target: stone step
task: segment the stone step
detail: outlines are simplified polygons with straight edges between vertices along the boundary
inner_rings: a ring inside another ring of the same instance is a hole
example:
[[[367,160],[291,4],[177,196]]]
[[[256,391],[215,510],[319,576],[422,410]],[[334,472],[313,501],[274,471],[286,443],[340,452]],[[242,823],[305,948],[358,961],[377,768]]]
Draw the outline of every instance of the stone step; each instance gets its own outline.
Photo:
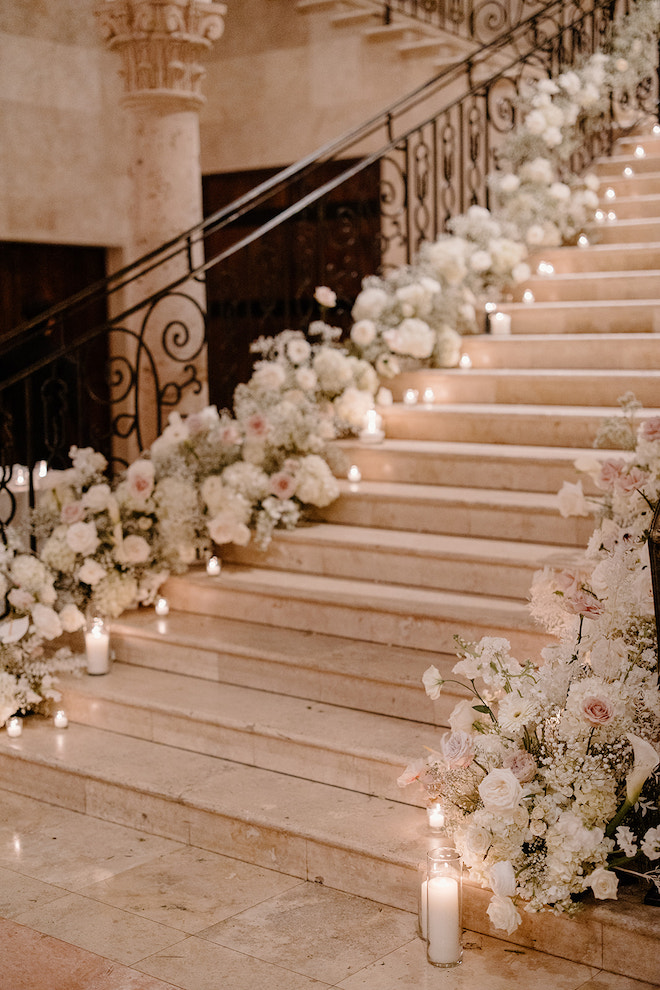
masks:
[[[155,670],[167,671],[209,681],[259,689],[302,699],[399,717],[415,721],[445,725],[456,700],[464,695],[457,685],[448,683],[437,702],[432,703],[420,688],[424,671],[433,664],[447,677],[457,658],[452,645],[451,652],[426,651],[355,640],[341,636],[267,626],[256,622],[204,615],[171,612],[166,621],[157,618],[151,609],[140,609],[123,615],[112,623],[112,644],[117,657],[123,663]]]
[[[614,146],[613,150],[616,155],[634,156],[634,150],[639,144],[644,148],[647,155],[656,156],[660,156],[660,133],[655,130],[657,123],[652,131],[634,131],[627,135],[617,139]]]
[[[386,482],[363,481],[358,485],[341,482],[341,496],[329,506],[315,513],[315,517],[329,522],[347,525],[410,530],[415,532],[457,534],[481,538],[488,538],[506,532],[508,540],[585,547],[593,531],[594,523],[590,517],[563,517],[559,514],[556,495],[550,494]]]
[[[626,219],[620,218],[613,222],[596,223],[587,230],[592,243],[612,244],[627,243],[657,242],[660,235],[660,223],[657,218],[640,218]],[[617,205],[619,208],[621,200]]]
[[[592,445],[604,418],[619,413],[618,407],[496,404],[495,403],[437,403],[430,406],[423,404],[409,407],[398,403],[383,410],[384,428],[388,439],[415,441],[452,441],[465,444],[508,444],[528,446],[588,447]],[[534,486],[526,486],[522,477],[516,487],[526,490],[537,490]],[[658,409],[645,409],[644,414],[649,417],[657,415]],[[459,484],[451,474],[444,479]],[[524,461],[521,470],[527,470]]]
[[[291,532],[277,532],[265,552],[254,546],[240,547],[229,545],[223,549],[223,561],[255,567],[263,566],[284,571],[388,583],[394,585],[459,592],[472,595],[491,595],[523,601],[527,599],[534,573],[545,565],[560,568],[580,562],[582,554],[574,549],[536,543],[428,533],[423,534],[402,530],[317,523]]]
[[[48,721],[32,716],[19,740],[0,734],[0,786],[13,793],[39,796],[42,801],[271,869],[412,912],[417,910],[419,864],[439,839],[428,831],[425,814],[420,808],[213,757],[76,723],[58,732]],[[660,920],[642,904],[639,891],[623,891],[618,902],[588,903],[572,919],[547,913],[526,916],[523,925],[505,940],[636,979],[653,981],[657,972],[657,941],[660,936]],[[486,914],[490,894],[465,881],[462,919],[467,930],[494,935]]]
[[[445,653],[453,652],[456,634],[475,642],[485,635],[502,636],[510,640],[516,652],[535,657],[549,640],[532,621],[525,604],[498,596],[476,596],[448,591],[298,573],[228,564],[219,577],[209,578],[205,572],[194,570],[181,577],[171,577],[163,587],[172,608],[177,611],[250,621],[258,617],[260,623],[278,628],[290,628],[331,635],[340,629],[343,636],[357,640]],[[163,631],[167,635],[167,620],[163,620]]]
[[[491,369],[473,368],[468,370],[458,369],[431,369],[409,375],[403,374],[398,377],[392,389],[395,400],[401,400],[407,389],[416,388],[422,397],[427,388],[432,388],[435,405],[483,402],[522,405],[564,406],[571,403],[578,395],[582,406],[616,406],[619,398],[624,392],[633,392],[645,407],[652,406],[660,397],[660,369],[619,371],[610,369],[587,370],[559,369]],[[407,411],[414,412],[417,406],[409,406]]]
[[[414,752],[423,752],[426,745],[437,748],[444,729],[402,718],[345,708],[257,689],[210,682],[183,675],[116,663],[110,677],[62,677],[63,702],[69,721],[222,759],[406,803],[423,806],[423,796],[417,788],[399,789],[397,780]]]
[[[598,195],[601,202],[616,211],[616,199],[612,200],[607,193],[608,187],[614,190],[616,197],[630,197],[654,194],[660,194],[660,171],[648,172],[636,173],[630,177],[619,174],[612,174],[606,177],[601,175],[601,184],[598,190]]]
[[[593,244],[585,248],[576,247],[546,248],[535,252],[529,259],[533,272],[541,261],[551,262],[556,273],[567,274],[582,272],[613,271],[653,271],[657,269],[660,256],[660,240],[651,243]],[[660,216],[660,196],[657,201]]]
[[[388,438],[380,445],[363,444],[358,440],[345,440],[336,444],[348,464],[357,464],[365,481],[430,485],[442,485],[450,481],[455,487],[506,491],[556,493],[565,481],[576,481],[579,476],[574,465],[575,459],[582,455],[605,457],[612,453],[594,451],[591,446],[596,430],[581,447],[514,444],[463,442]],[[574,431],[589,432],[577,416],[567,421]],[[408,409],[402,409],[399,419],[407,422]],[[602,421],[597,416],[588,424],[594,427]],[[489,416],[482,406],[481,418]],[[434,419],[442,419],[438,409]],[[460,423],[460,416],[457,411],[455,422]]]
[[[611,222],[607,220],[602,226],[616,227],[620,220],[648,218],[655,218],[660,216],[660,196],[652,194],[633,196],[618,196],[612,205],[608,205],[605,209],[613,211],[617,219]]]
[[[514,292],[514,301],[521,302],[525,291],[532,291],[536,302],[551,301],[614,300],[660,299],[660,271],[648,271],[556,273],[552,277],[534,276],[523,285],[517,286]]]
[[[594,172],[600,179],[602,183],[606,183],[610,177],[628,177],[627,169],[632,169],[635,177],[647,173],[660,173],[660,152],[658,147],[651,148],[646,141],[638,141],[628,147],[625,152],[621,149],[622,153],[599,159],[591,166],[590,171]],[[641,157],[634,153],[636,148],[642,148],[645,153]]]
[[[483,334],[464,337],[462,344],[462,352],[470,357],[473,368],[602,369],[636,370],[641,368],[660,369],[660,336],[647,333],[607,334],[585,334],[570,335],[563,334],[523,335],[500,336],[489,334]]]
[[[536,333],[594,333],[600,331],[607,333],[638,332],[660,332],[660,298],[644,300],[584,300],[578,303],[572,301],[536,302],[530,305],[523,303],[504,303],[498,308],[503,312],[509,314],[512,319],[511,328],[513,333],[531,334]]]

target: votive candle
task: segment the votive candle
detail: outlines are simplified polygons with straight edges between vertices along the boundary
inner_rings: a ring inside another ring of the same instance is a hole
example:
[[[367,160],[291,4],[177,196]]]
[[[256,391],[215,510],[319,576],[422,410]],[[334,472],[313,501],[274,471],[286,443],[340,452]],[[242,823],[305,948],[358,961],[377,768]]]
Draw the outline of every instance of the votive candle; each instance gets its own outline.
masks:
[[[404,404],[409,405],[414,405],[417,403],[419,394],[417,389],[409,388],[405,390],[403,398]]]
[[[15,716],[9,719],[6,725],[6,731],[8,736],[12,738],[18,738],[22,733],[22,719]]]
[[[435,397],[433,389],[427,386],[423,393],[423,399],[424,403],[428,405],[433,404]]]
[[[213,576],[218,576],[221,572],[221,561],[217,556],[213,555],[208,560],[206,566],[206,571],[208,575]]]
[[[383,440],[384,436],[384,432],[381,427],[382,423],[382,418],[375,408],[367,411],[365,418],[365,424],[363,429],[360,433],[360,440],[368,442],[379,442]]]
[[[157,599],[155,606],[155,611],[156,615],[163,617],[168,615],[170,609],[168,600],[164,596]]]
[[[109,644],[109,632],[102,618],[97,617],[92,620],[91,626],[85,633],[85,641],[87,661],[87,673],[94,675],[99,675],[108,673],[110,667]]]
[[[445,819],[440,802],[433,802],[427,809],[428,826],[435,831],[442,829],[444,827]]]
[[[357,465],[353,464],[350,467],[347,473],[348,481],[354,484],[359,484],[362,478],[361,471]]]
[[[511,332],[511,316],[507,314],[498,311],[491,316],[491,332],[495,335],[509,335]]]
[[[58,710],[55,714],[53,720],[55,727],[59,729],[64,729],[68,727],[68,718],[64,710]]]

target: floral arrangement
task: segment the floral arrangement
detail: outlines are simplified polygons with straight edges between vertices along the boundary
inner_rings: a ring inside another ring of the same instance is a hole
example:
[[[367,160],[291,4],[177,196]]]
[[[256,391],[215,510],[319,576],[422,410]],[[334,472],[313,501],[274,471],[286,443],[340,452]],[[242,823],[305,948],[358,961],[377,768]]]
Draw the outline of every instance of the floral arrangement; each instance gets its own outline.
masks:
[[[596,898],[616,897],[618,880],[614,868],[660,880],[660,701],[657,639],[648,546],[653,511],[660,499],[660,419],[648,419],[637,426],[632,456],[596,459],[581,465],[595,479],[602,496],[585,497],[580,484],[563,488],[563,514],[594,512],[598,521],[582,566],[569,570],[544,569],[535,576],[531,594],[531,613],[558,640],[543,651],[541,666],[512,658],[508,641],[488,636],[475,645],[459,641],[460,658],[453,670],[472,696],[456,705],[438,751],[408,767],[398,783],[420,780],[429,798],[441,802],[450,831],[474,879],[494,892],[487,912],[494,926],[511,933],[521,921],[520,908],[573,912],[578,906],[575,897],[590,889]],[[428,696],[437,698],[444,682],[434,666],[423,677]],[[632,399],[623,400],[629,429]],[[606,423],[600,442],[612,433],[612,423]]]
[[[50,701],[57,701],[61,697],[55,686],[57,673],[79,669],[81,658],[74,657],[69,647],[61,645],[55,651],[46,652],[45,643],[57,642],[65,633],[73,633],[84,624],[84,617],[74,603],[63,604],[58,599],[54,575],[42,560],[11,541],[0,546],[0,597],[3,602],[3,613],[0,619],[0,727],[15,713],[44,709]]]
[[[39,559],[55,574],[55,587],[59,601],[76,605],[80,611],[115,617],[129,607],[153,602],[159,587],[169,574],[162,563],[163,547],[156,521],[156,505],[152,496],[153,474],[145,471],[141,460],[132,465],[123,481],[113,490],[105,474],[107,463],[104,456],[90,448],[73,447],[70,453],[73,466],[63,471],[48,471],[41,484],[41,492],[35,519],[35,533],[41,542]]]

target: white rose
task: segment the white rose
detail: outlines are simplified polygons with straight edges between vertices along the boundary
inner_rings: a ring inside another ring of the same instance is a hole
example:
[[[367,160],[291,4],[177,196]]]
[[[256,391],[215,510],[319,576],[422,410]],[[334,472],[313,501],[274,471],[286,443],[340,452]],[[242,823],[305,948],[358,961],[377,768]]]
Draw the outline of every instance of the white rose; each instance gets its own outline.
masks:
[[[389,303],[389,295],[385,290],[377,287],[367,287],[357,297],[352,310],[352,316],[354,321],[358,322],[363,319],[377,319]]]
[[[464,838],[465,850],[470,856],[483,858],[488,850],[492,842],[492,834],[488,829],[481,825],[475,824],[471,824],[467,830]]]
[[[514,896],[516,889],[516,882],[513,867],[510,861],[499,861],[492,865],[490,872],[490,884],[494,894],[502,898],[509,898]]]
[[[94,522],[78,522],[71,525],[68,529],[66,535],[66,542],[70,549],[85,556],[89,556],[95,552],[98,546],[99,542],[97,531]]]
[[[472,737],[467,732],[457,732],[445,733],[442,737],[440,744],[440,749],[443,757],[450,768],[466,768],[471,764],[474,758],[474,745]]]
[[[481,715],[474,709],[473,704],[470,700],[464,699],[457,703],[449,716],[449,724],[452,732],[472,732],[474,723],[481,720]]]
[[[520,924],[522,919],[513,902],[509,897],[503,897],[496,895],[491,899],[487,912],[492,925],[497,929],[505,931],[509,935],[513,933]]]
[[[116,549],[115,556],[120,563],[131,564],[138,564],[146,562],[148,560],[150,553],[149,545],[145,539],[138,535],[130,534],[123,539]]]
[[[286,348],[287,358],[295,365],[299,365],[303,363],[310,357],[311,351],[311,347],[309,343],[302,338],[295,338],[288,341]]]
[[[78,572],[78,580],[93,587],[106,576],[106,572],[102,565],[92,559],[86,559]]]
[[[101,483],[90,487],[81,497],[81,502],[84,507],[89,509],[94,512],[102,512],[107,508],[111,493],[110,486],[106,483]]]
[[[518,807],[523,793],[521,785],[511,770],[506,768],[492,770],[480,783],[478,789],[486,810],[501,817],[511,818]]]
[[[616,876],[613,872],[602,867],[598,867],[586,879],[586,885],[592,888],[595,899],[615,899],[617,896],[618,880]]]
[[[376,325],[373,320],[367,319],[363,319],[353,324],[350,333],[351,340],[360,348],[366,348],[373,342],[377,334]]]
[[[296,384],[302,389],[306,391],[311,391],[315,389],[318,383],[318,379],[316,374],[311,368],[305,367],[298,368],[295,374]]]
[[[208,523],[208,531],[213,542],[219,545],[230,543],[245,546],[249,543],[251,534],[248,526],[237,520],[236,515],[229,510],[223,510],[211,519]]]
[[[336,304],[336,293],[327,286],[318,286],[315,290],[314,298],[323,308],[333,308]]]
[[[154,486],[154,465],[149,461],[142,459],[138,459],[128,467],[126,478],[127,476],[128,489],[130,496],[134,499],[140,501],[146,500],[151,494]]]
[[[559,511],[562,517],[567,518],[573,516],[587,516],[590,514],[589,503],[584,494],[581,481],[575,483],[565,482],[558,494],[558,505]]]
[[[405,355],[420,359],[428,358],[432,354],[435,343],[435,333],[425,321],[415,317],[411,317],[403,320],[398,327],[392,328],[383,333],[383,338],[390,349],[396,354]]]
[[[59,616],[51,607],[37,603],[32,610],[32,619],[38,634],[49,640],[54,639],[62,635],[62,627]]]
[[[81,611],[73,604],[69,603],[62,608],[59,614],[61,624],[64,631],[68,633],[72,633],[85,626],[85,617]]]

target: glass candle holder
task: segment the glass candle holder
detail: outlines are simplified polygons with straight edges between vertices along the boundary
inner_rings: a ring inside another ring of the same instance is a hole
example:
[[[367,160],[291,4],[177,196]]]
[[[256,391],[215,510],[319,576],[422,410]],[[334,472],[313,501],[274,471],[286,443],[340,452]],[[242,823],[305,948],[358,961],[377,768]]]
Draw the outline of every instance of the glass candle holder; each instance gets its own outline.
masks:
[[[429,963],[437,967],[448,968],[460,964],[462,957],[462,922],[462,861],[457,851],[450,846],[431,850],[427,855],[426,901],[427,941],[427,956]]]
[[[440,801],[433,801],[427,808],[427,820],[429,829],[433,832],[440,832],[444,830],[445,818]]]
[[[108,673],[110,669],[110,633],[103,617],[97,616],[92,619],[85,632],[85,640],[87,664],[87,673],[94,675],[99,675]]]

